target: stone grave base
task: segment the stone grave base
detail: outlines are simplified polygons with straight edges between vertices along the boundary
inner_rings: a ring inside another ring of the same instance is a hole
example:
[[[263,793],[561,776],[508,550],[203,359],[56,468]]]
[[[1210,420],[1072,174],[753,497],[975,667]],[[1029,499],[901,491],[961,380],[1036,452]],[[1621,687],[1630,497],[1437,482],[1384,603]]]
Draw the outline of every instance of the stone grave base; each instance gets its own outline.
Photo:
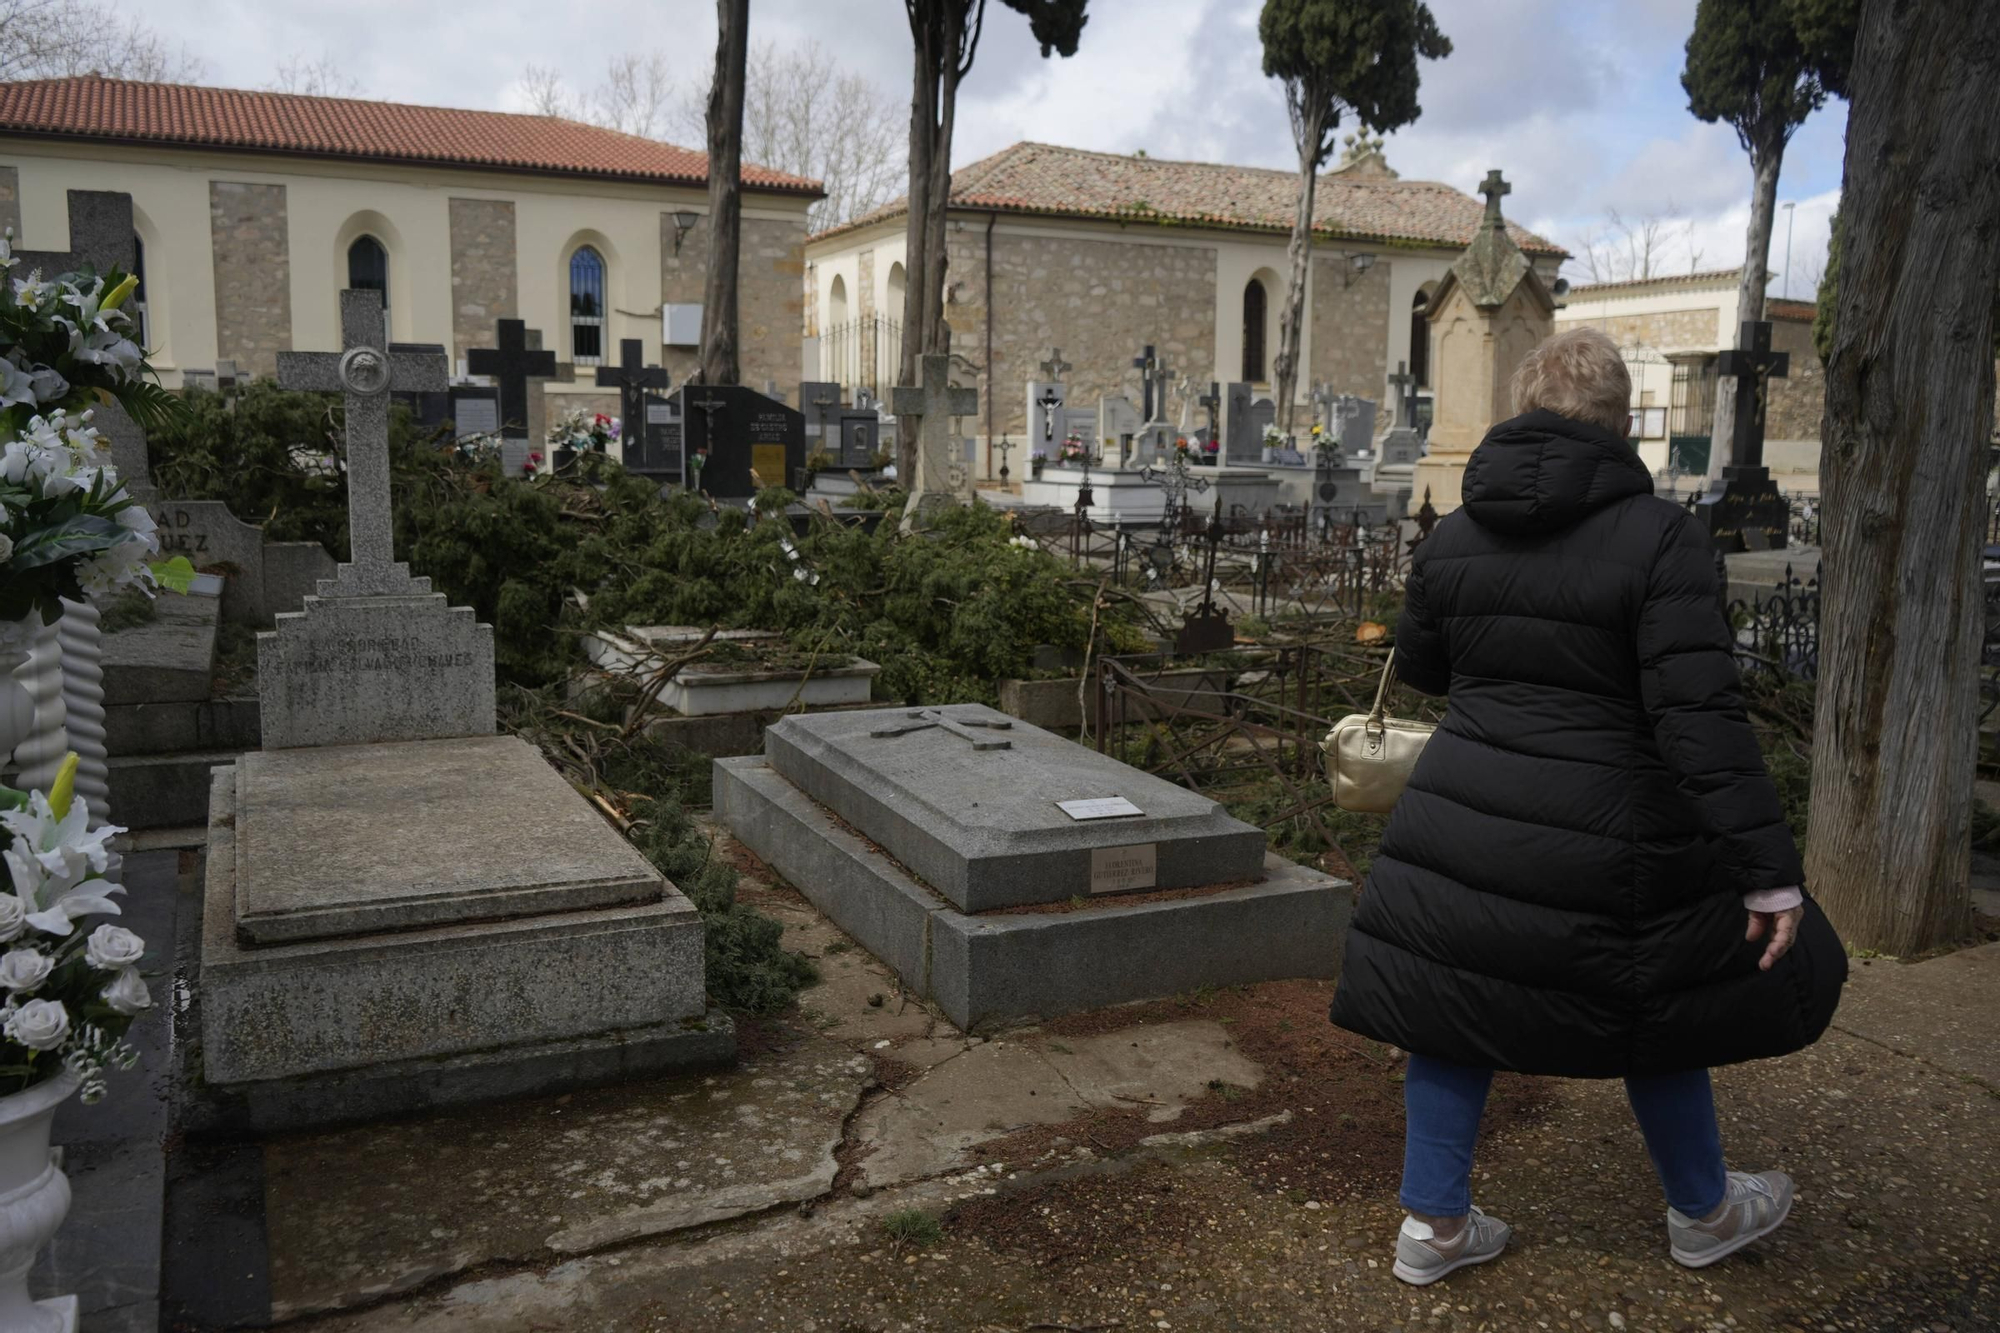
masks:
[[[1138,465],[1124,469],[1092,467],[1089,476],[1093,502],[1089,513],[1095,522],[1158,522],[1164,515],[1166,496],[1162,487],[1145,480]],[[1190,495],[1186,503],[1203,517],[1212,512],[1219,494],[1224,514],[1240,507],[1245,513],[1262,513],[1280,501],[1280,484],[1266,468],[1191,465],[1190,476],[1208,481],[1209,491]],[[1073,513],[1084,478],[1082,468],[1048,466],[1040,479],[1024,476],[1020,490],[1021,502],[1028,507],[1049,507]]]
[[[217,769],[212,787],[198,985],[202,1081],[221,1109],[217,1118],[257,1130],[365,1118],[729,1060],[734,1031],[706,1011],[700,913],[517,737],[472,738],[254,755],[250,762]],[[501,808],[533,811],[508,829],[443,810],[424,773],[449,771]],[[481,784],[465,773],[483,764],[490,781]]]
[[[756,756],[718,760],[714,767],[714,809],[719,820],[812,903],[963,1029],[985,1028],[1176,994],[1202,987],[1335,975],[1353,900],[1349,884],[1268,854],[1261,883],[1120,904],[1112,896],[1066,910],[966,914],[916,879]]]

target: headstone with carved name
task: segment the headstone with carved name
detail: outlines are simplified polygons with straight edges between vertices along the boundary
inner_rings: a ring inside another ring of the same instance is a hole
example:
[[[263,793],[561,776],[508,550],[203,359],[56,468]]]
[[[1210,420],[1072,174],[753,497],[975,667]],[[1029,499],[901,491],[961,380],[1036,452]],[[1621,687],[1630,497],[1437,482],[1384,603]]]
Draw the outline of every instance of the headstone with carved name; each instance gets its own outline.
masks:
[[[692,385],[679,390],[673,397],[680,409],[685,445],[691,463],[700,458],[699,487],[715,499],[748,500],[762,488],[796,485],[805,465],[807,446],[804,415],[784,403],[741,386]]]

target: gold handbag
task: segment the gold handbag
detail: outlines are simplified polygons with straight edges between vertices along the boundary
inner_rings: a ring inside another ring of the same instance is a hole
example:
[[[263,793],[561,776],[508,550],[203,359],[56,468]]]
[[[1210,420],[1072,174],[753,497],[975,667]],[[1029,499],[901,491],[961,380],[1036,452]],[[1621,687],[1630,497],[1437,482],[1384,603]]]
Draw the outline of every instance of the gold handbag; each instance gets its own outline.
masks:
[[[1384,667],[1372,709],[1368,714],[1351,714],[1339,720],[1321,743],[1335,806],[1345,811],[1388,815],[1402,793],[1427,740],[1435,729],[1433,724],[1387,717],[1385,708],[1395,656],[1393,649]]]

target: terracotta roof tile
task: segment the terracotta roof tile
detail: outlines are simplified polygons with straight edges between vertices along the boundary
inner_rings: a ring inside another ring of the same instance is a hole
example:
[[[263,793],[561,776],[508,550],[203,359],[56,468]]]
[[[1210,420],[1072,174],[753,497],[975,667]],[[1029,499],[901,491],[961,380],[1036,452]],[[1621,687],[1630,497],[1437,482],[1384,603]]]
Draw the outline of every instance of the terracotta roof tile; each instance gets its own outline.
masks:
[[[137,82],[88,76],[0,83],[0,132],[385,162],[427,163],[678,185],[703,185],[707,177],[707,154],[562,118],[187,85]],[[818,196],[819,182],[744,163],[741,180],[747,189]]]
[[[1297,204],[1298,176],[1290,171],[1165,160],[1022,142],[953,173],[951,203],[961,208],[1289,233]],[[1465,246],[1474,239],[1483,215],[1483,202],[1444,184],[1371,176],[1358,178],[1322,171],[1315,193],[1315,233],[1324,237]],[[818,234],[816,240],[907,213],[906,201],[900,198],[840,227]],[[1549,256],[1567,253],[1554,243],[1510,222],[1509,232],[1524,251]]]
[[[1729,268],[1578,285],[1571,288],[1568,299],[1634,295],[1652,291],[1712,286],[1723,282],[1734,283],[1740,278],[1741,266]]]

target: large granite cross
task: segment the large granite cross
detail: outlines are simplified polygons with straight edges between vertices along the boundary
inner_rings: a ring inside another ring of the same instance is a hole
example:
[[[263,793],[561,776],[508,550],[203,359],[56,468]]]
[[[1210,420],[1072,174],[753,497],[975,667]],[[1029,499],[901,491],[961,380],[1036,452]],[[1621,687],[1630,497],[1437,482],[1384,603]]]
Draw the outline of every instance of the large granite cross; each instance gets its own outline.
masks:
[[[1395,415],[1393,424],[1397,426],[1414,426],[1415,395],[1414,390],[1415,376],[1408,371],[1406,362],[1399,360],[1396,372],[1386,377],[1392,388]]]
[[[494,378],[498,385],[501,421],[500,436],[519,440],[528,438],[528,396],[527,381],[531,378],[553,378],[556,372],[556,360],[553,351],[528,348],[525,322],[518,319],[502,319],[497,322],[497,348],[476,348],[467,350],[467,367],[470,373]]]
[[[411,577],[406,566],[394,561],[388,430],[390,392],[444,392],[448,385],[447,367],[442,355],[388,350],[380,293],[349,289],[340,294],[343,352],[279,352],[277,362],[279,384],[285,388],[343,393],[352,560],[340,566],[335,580],[321,584],[321,596],[363,596],[429,593],[429,579]]]
[[[670,385],[669,371],[662,367],[644,366],[644,343],[638,339],[622,339],[620,345],[620,363],[617,367],[601,366],[596,369],[595,382],[600,387],[617,387],[620,395],[621,441],[627,449],[637,450],[644,441],[644,400],[647,389],[666,390]]]
[[[977,409],[977,390],[950,385],[950,356],[943,354],[924,354],[920,359],[921,386],[895,386],[892,390],[892,408],[898,420],[899,437],[905,420],[916,422],[916,468],[904,517],[906,526],[922,506],[938,503],[941,498],[962,499],[963,484],[953,484],[953,477],[962,477],[965,470],[951,422],[953,417],[973,414]]]
[[[1741,327],[1738,347],[1721,352],[1717,360],[1718,377],[1737,380],[1733,429],[1733,463],[1747,467],[1761,466],[1765,439],[1769,379],[1788,377],[1789,354],[1771,350],[1773,325],[1767,321],[1745,321]]]

